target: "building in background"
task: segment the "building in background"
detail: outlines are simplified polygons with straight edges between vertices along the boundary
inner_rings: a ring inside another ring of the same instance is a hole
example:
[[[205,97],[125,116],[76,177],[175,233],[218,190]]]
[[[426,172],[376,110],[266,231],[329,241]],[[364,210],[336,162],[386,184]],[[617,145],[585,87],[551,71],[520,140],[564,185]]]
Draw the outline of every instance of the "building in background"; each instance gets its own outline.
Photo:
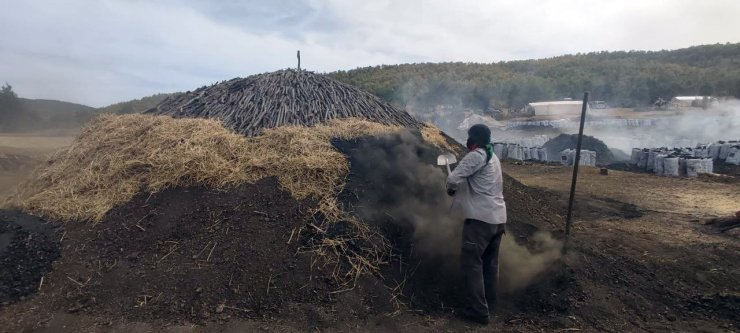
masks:
[[[679,108],[682,107],[706,107],[710,104],[716,100],[712,96],[676,96],[670,102],[671,106]]]
[[[575,116],[580,115],[582,105],[582,101],[565,100],[563,101],[549,101],[529,103],[527,107],[533,109],[535,116],[549,116],[553,115],[562,116]]]

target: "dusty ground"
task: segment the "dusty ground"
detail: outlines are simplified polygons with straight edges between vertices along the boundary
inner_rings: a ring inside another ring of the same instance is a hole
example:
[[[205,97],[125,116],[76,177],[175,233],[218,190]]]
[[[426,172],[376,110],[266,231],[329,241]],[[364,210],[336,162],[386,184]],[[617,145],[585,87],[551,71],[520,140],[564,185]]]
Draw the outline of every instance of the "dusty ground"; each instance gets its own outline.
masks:
[[[35,167],[48,156],[58,149],[70,144],[74,138],[75,132],[71,131],[55,131],[53,132],[17,133],[0,133],[0,203],[9,195],[10,195],[15,187],[30,174]]]
[[[137,316],[113,317],[104,310],[70,312],[41,310],[45,305],[32,301],[0,309],[0,331],[63,332],[155,332],[231,332],[254,331],[281,332],[306,331],[417,331],[444,332],[471,331],[563,331],[705,331],[710,332],[737,331],[740,311],[740,247],[737,230],[718,234],[702,223],[713,217],[726,216],[740,208],[740,184],[707,180],[657,177],[653,175],[612,171],[606,176],[599,175],[597,169],[584,168],[579,182],[575,219],[569,251],[564,261],[568,277],[551,282],[545,276],[540,286],[521,295],[505,299],[487,327],[472,325],[458,319],[449,311],[422,313],[412,310],[390,316],[384,313],[371,315],[361,308],[334,308],[328,302],[324,309],[307,309],[284,303],[285,309],[259,318],[235,316],[228,320],[198,321],[198,325]],[[517,211],[512,216],[528,213],[531,218],[518,225],[560,233],[561,227],[549,217],[551,210],[564,217],[571,169],[559,166],[503,164],[507,173],[531,188],[518,187],[512,180],[507,180],[508,203]],[[300,314],[296,316],[281,316],[280,312]],[[156,248],[163,254],[167,248]],[[351,315],[341,318],[342,313]]]
[[[711,217],[731,215],[740,208],[740,183],[695,179],[658,177],[653,175],[609,170],[609,175],[599,175],[597,168],[583,168],[578,180],[576,212],[568,263],[575,273],[587,276],[574,276],[585,295],[577,320],[600,330],[648,330],[735,331],[740,320],[740,245],[737,228],[725,233],[715,233],[705,224]],[[546,190],[541,194],[564,214],[572,169],[559,166],[505,164],[505,172],[527,185]]]

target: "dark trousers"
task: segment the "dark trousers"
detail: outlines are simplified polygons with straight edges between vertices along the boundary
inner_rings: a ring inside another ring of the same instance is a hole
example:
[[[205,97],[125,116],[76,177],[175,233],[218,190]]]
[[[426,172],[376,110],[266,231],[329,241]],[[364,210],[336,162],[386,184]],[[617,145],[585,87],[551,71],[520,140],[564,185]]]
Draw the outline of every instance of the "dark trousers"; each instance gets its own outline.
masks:
[[[489,301],[494,307],[498,277],[498,256],[500,243],[505,230],[505,224],[490,224],[478,220],[468,219],[464,221],[461,261],[463,276],[466,287],[466,298],[469,311],[476,315],[483,316],[488,316],[489,311],[488,307]]]

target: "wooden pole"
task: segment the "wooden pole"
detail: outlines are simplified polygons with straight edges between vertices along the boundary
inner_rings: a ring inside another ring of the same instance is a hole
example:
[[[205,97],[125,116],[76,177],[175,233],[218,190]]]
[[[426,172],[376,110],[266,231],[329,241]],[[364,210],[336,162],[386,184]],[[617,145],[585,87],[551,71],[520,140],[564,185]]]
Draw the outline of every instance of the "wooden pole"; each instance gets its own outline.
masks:
[[[584,93],[578,137],[577,139],[576,154],[573,169],[572,179],[566,219],[565,233],[566,237],[564,252],[567,252],[569,238],[571,226],[572,212],[576,187],[580,158],[585,119],[588,104],[589,91]]]
[[[297,53],[297,58],[298,64],[297,69],[300,71],[301,70],[300,59],[301,61],[300,56],[300,50],[298,50]]]

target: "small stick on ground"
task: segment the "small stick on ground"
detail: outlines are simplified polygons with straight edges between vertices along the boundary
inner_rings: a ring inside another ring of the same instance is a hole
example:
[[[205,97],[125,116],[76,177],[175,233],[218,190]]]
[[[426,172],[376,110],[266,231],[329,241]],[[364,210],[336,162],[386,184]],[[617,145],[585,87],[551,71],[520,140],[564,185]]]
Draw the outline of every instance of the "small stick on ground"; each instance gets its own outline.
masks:
[[[288,242],[286,243],[289,244],[290,244],[294,235],[295,231],[295,228],[292,229]]]
[[[224,305],[223,307],[225,308],[241,311],[246,312],[250,312],[253,311],[248,309],[242,308],[241,308],[229,306]]]
[[[67,279],[68,279],[73,282],[80,286],[81,287],[85,287],[83,286],[85,285],[80,282],[68,276],[67,275]]]
[[[177,248],[176,246],[172,248],[173,249],[157,261],[157,263],[161,262],[163,260],[173,253],[174,253],[174,252]]]
[[[194,258],[196,258],[200,257],[200,256],[211,243],[211,241],[209,241],[204,247],[202,250],[198,252],[199,253],[195,255]]]
[[[309,223],[308,225],[312,227],[321,233],[326,233],[326,231],[325,231],[319,227],[313,224],[314,223]]]
[[[214,244],[206,260],[207,263],[209,261],[212,254],[217,244],[217,242],[214,242]]]
[[[40,291],[42,286],[43,286],[44,278],[44,276],[42,276],[40,280],[40,282],[38,287],[38,291]]]

